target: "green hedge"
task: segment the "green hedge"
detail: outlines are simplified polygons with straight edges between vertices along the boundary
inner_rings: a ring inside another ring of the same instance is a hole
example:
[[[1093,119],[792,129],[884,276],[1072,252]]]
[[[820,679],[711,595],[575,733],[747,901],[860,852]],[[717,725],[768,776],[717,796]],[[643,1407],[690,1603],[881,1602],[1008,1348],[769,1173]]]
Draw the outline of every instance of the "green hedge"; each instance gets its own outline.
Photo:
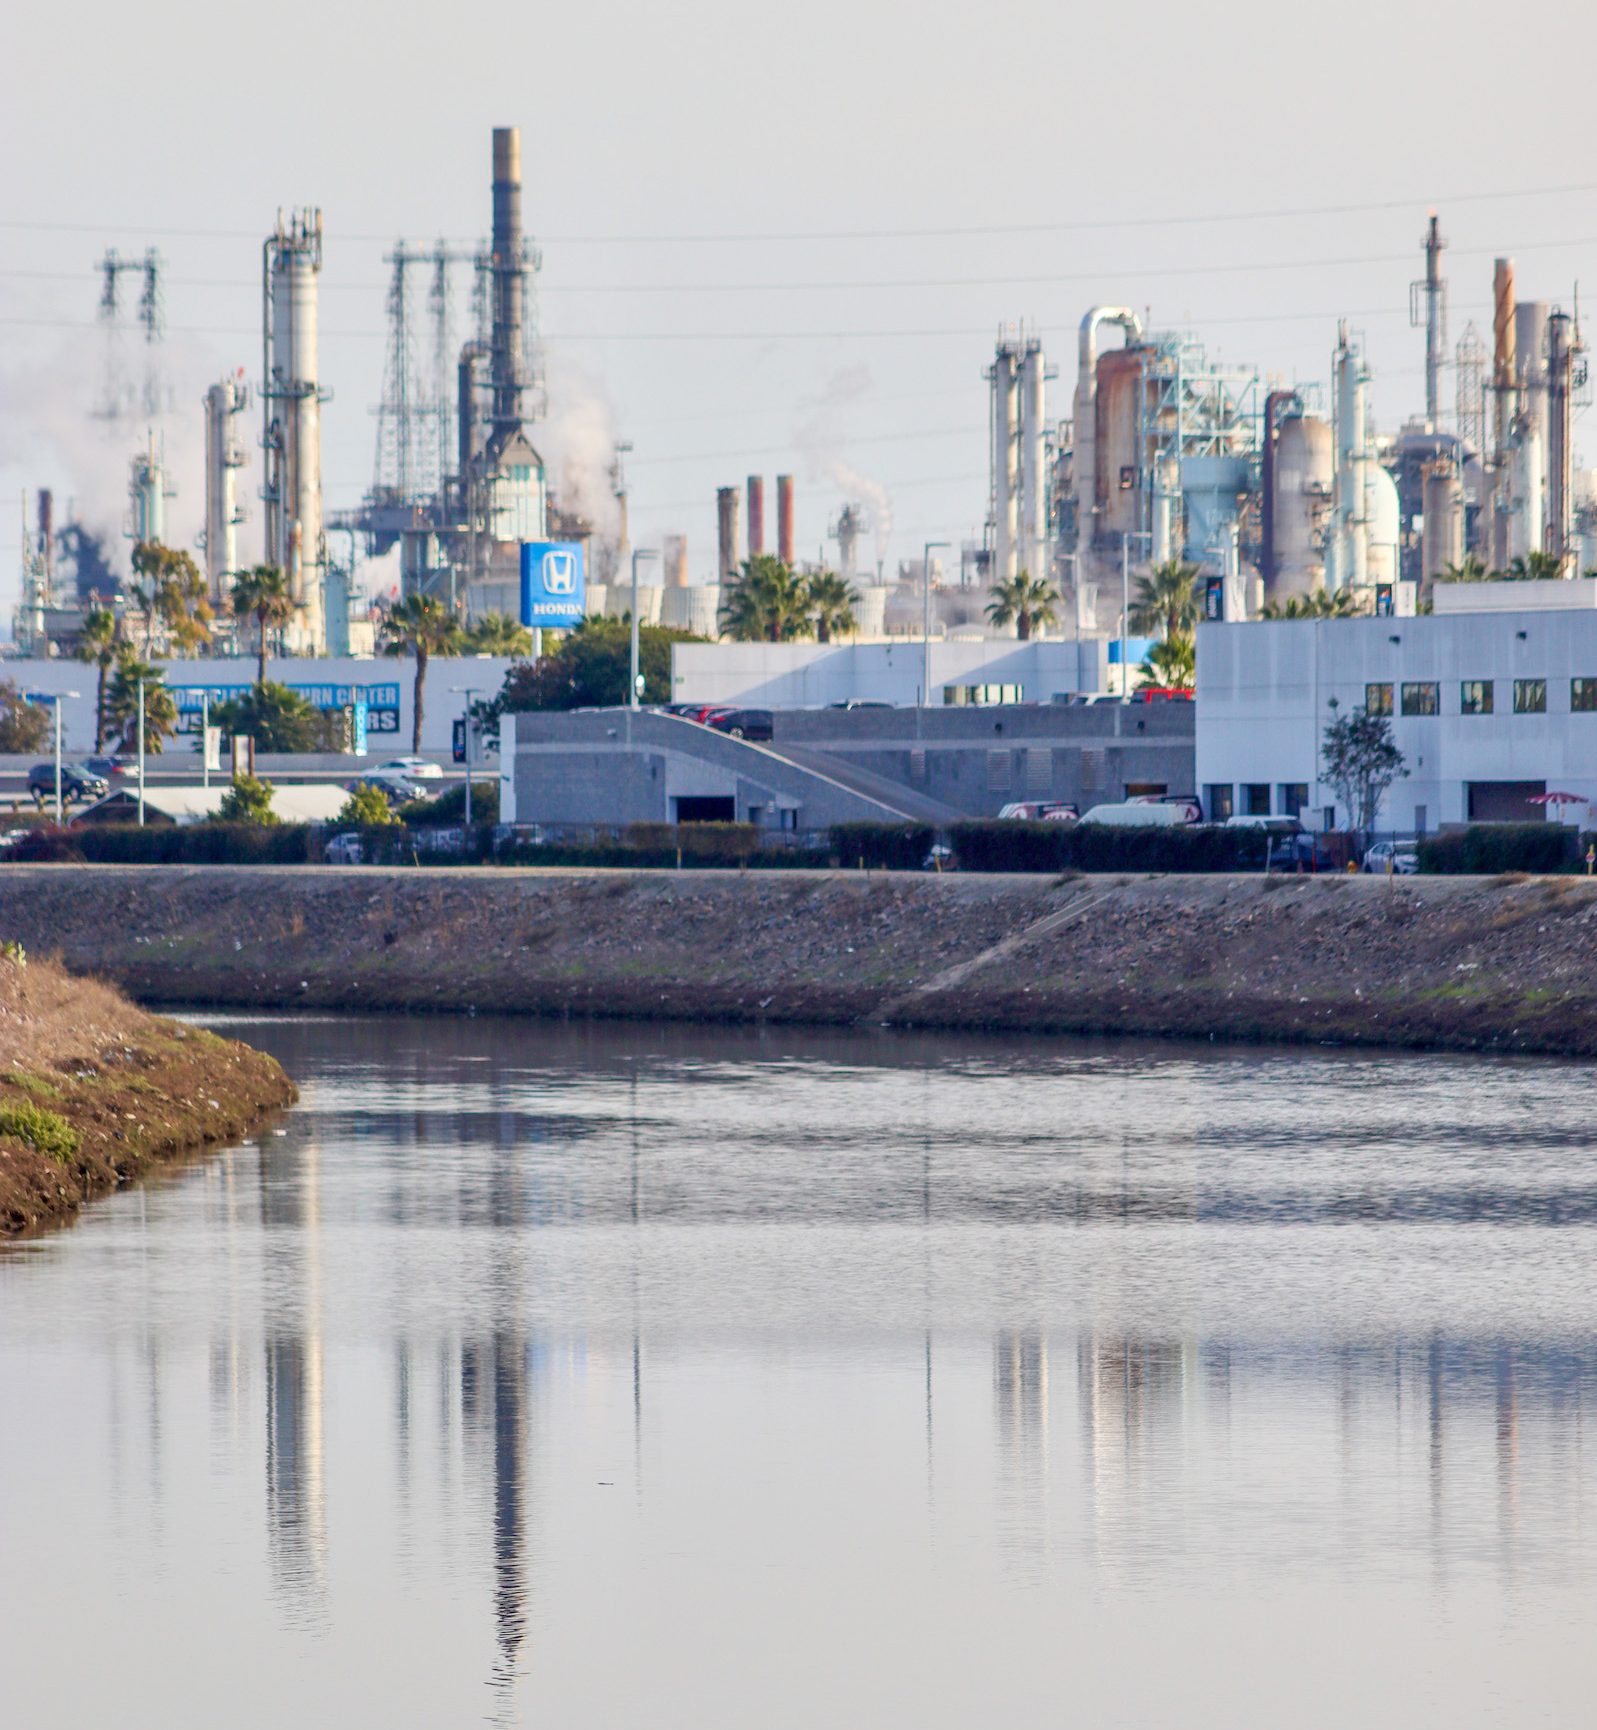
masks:
[[[935,837],[931,825],[857,822],[832,826],[829,838],[840,864],[849,868],[865,867],[879,869],[918,870],[923,867]]]
[[[400,813],[405,823],[412,826],[461,826],[465,819],[466,784],[462,781],[432,798],[423,797],[405,804]],[[471,789],[472,819],[474,824],[493,824],[499,821],[499,780],[495,777],[474,778]]]
[[[1580,843],[1574,831],[1560,824],[1548,823],[1472,825],[1421,839],[1416,847],[1420,873],[1434,874],[1494,875],[1506,872],[1553,874],[1565,872],[1573,863]]]
[[[1260,870],[1265,861],[1266,835],[1259,829],[1213,825],[1125,828],[1104,825],[998,820],[956,824],[951,833],[957,863],[964,870],[994,872],[1047,872],[1070,870],[1089,872],[1211,873]]]
[[[85,860],[95,863],[141,864],[300,864],[321,859],[320,845],[313,826],[306,824],[259,825],[243,823],[204,822],[186,826],[166,825],[140,827],[129,823],[83,824],[72,830],[72,843]]]

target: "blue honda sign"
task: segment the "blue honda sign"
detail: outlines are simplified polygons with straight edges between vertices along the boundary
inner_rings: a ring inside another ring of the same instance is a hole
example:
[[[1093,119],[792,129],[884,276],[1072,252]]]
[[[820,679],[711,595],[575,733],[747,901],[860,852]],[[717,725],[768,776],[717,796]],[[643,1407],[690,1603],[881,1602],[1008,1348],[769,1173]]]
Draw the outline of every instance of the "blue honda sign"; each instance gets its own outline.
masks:
[[[521,545],[521,621],[525,626],[567,628],[579,623],[584,613],[585,584],[584,551],[581,544],[534,542]]]

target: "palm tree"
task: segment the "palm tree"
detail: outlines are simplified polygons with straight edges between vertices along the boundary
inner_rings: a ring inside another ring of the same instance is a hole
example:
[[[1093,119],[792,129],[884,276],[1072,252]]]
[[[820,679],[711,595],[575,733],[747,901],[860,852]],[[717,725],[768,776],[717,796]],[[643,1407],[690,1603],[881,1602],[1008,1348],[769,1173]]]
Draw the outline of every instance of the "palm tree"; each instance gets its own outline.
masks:
[[[118,660],[107,698],[107,713],[117,730],[119,751],[127,748],[136,737],[142,680],[146,751],[160,754],[165,739],[175,731],[177,723],[176,703],[164,683],[163,669],[158,665],[141,661],[126,653]]]
[[[1532,580],[1553,580],[1562,578],[1564,571],[1564,561],[1554,554],[1544,551],[1532,551],[1521,557],[1516,557],[1502,575],[1509,580],[1521,581]]]
[[[1199,568],[1172,557],[1139,579],[1137,593],[1130,610],[1129,623],[1131,631],[1147,636],[1156,632],[1167,638],[1191,631],[1197,622],[1198,604],[1195,585],[1199,576]]]
[[[422,740],[424,707],[424,690],[428,661],[433,654],[447,654],[460,643],[460,629],[454,617],[438,599],[429,595],[413,594],[394,603],[382,623],[381,632],[385,653],[396,658],[414,654],[416,665],[414,682],[412,751],[419,754]]]
[[[1490,580],[1497,575],[1488,568],[1478,555],[1471,553],[1460,562],[1447,564],[1433,579],[1439,582],[1476,582]]]
[[[525,658],[531,653],[532,635],[528,628],[507,614],[488,612],[472,623],[465,632],[464,646],[473,653]]]
[[[1292,596],[1283,601],[1277,600],[1266,602],[1261,609],[1261,618],[1268,620],[1338,619],[1359,616],[1362,610],[1354,592],[1348,589],[1333,591],[1317,589],[1304,596]]]
[[[1057,591],[1046,581],[1032,579],[1026,570],[1020,570],[1014,579],[995,585],[990,591],[993,598],[986,608],[987,617],[1000,630],[1013,622],[1018,640],[1029,641],[1034,626],[1046,626],[1055,623],[1055,609],[1059,602]]]
[[[804,582],[818,642],[824,644],[831,642],[834,634],[851,634],[857,627],[854,605],[858,597],[846,579],[831,571],[819,570],[811,573]]]
[[[249,618],[255,621],[258,643],[257,686],[265,686],[267,672],[268,630],[280,630],[290,622],[296,609],[287,579],[280,568],[269,565],[259,565],[237,575],[232,586],[230,598],[233,615],[240,621]]]
[[[1141,685],[1191,691],[1195,684],[1195,643],[1191,635],[1176,633],[1151,646],[1143,662]]]
[[[97,754],[101,749],[107,725],[106,697],[108,673],[117,663],[124,650],[117,620],[111,610],[93,609],[85,617],[77,639],[76,658],[97,668],[96,713],[94,750]]]
[[[730,587],[720,609],[720,622],[723,632],[737,641],[767,641],[776,643],[808,637],[813,629],[812,608],[805,580],[780,559],[770,554],[756,554],[745,560],[737,583]]]

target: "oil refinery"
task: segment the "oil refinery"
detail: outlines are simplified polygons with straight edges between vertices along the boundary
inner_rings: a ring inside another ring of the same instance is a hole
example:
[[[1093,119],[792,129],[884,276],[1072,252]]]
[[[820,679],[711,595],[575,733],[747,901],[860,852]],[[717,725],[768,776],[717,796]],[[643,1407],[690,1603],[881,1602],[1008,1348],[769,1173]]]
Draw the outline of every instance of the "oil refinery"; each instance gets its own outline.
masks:
[[[978,529],[887,567],[888,518],[878,500],[840,486],[825,500],[829,542],[804,563],[836,569],[853,587],[858,637],[1000,635],[986,617],[990,591],[1025,574],[1055,589],[1054,636],[1124,636],[1130,579],[1174,559],[1205,575],[1209,615],[1244,621],[1325,589],[1359,612],[1413,612],[1438,573],[1467,565],[1572,576],[1597,566],[1597,474],[1576,466],[1572,429],[1589,384],[1576,302],[1521,298],[1512,258],[1494,263],[1490,347],[1471,323],[1449,349],[1441,224],[1433,212],[1423,234],[1409,317],[1424,348],[1424,412],[1387,429],[1375,424],[1366,347],[1352,318],[1327,327],[1323,378],[1288,380],[1260,365],[1216,361],[1189,326],[1160,328],[1128,303],[1081,310],[1065,417],[1049,414],[1062,370],[1035,323],[1002,326],[986,369],[988,496],[951,501]],[[316,207],[278,213],[261,246],[259,373],[235,367],[195,404],[204,425],[204,474],[173,476],[163,440],[159,368],[164,264],[158,252],[102,260],[101,319],[114,330],[123,276],[137,279],[143,379],[113,376],[103,413],[128,435],[126,542],[163,541],[174,488],[193,486],[205,505],[197,547],[219,651],[234,648],[227,592],[242,563],[240,528],[259,519],[260,560],[285,572],[296,608],[284,650],[307,656],[371,653],[373,622],[356,583],[360,562],[391,557],[397,593],[433,595],[464,621],[518,611],[520,549],[525,542],[576,541],[587,549],[587,611],[622,616],[634,603],[623,442],[611,441],[602,525],[552,485],[540,450],[547,407],[537,288],[542,255],[524,227],[521,133],[511,126],[492,131],[489,236],[477,245],[396,243],[388,253],[387,348],[370,489],[338,509],[323,500],[322,420],[331,396],[318,353],[323,244],[337,244]],[[680,528],[639,550],[641,619],[715,637],[724,594],[747,556],[770,552],[795,565],[795,476],[777,474],[769,531],[764,475],[716,490],[716,541],[696,570]],[[75,523],[58,526],[51,491],[40,489],[24,530],[14,647],[22,654],[71,653],[87,610],[124,595],[123,562]]]

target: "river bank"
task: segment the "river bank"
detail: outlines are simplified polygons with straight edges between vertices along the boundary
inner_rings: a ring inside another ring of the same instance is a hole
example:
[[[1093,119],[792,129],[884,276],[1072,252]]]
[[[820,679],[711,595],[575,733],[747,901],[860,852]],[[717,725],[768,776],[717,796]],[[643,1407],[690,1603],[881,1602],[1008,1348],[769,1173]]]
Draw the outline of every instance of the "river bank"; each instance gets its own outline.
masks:
[[[241,1044],[146,1013],[106,984],[74,976],[48,960],[0,957],[0,1237],[64,1221],[88,1198],[130,1181],[155,1165],[240,1139],[270,1111],[293,1102],[296,1091],[276,1061]]]
[[[143,1002],[391,1011],[468,1011],[1151,1035],[1597,1055],[1597,884],[1581,878],[1047,877],[896,874],[11,866],[0,872],[0,929],[78,969],[115,979]]]

